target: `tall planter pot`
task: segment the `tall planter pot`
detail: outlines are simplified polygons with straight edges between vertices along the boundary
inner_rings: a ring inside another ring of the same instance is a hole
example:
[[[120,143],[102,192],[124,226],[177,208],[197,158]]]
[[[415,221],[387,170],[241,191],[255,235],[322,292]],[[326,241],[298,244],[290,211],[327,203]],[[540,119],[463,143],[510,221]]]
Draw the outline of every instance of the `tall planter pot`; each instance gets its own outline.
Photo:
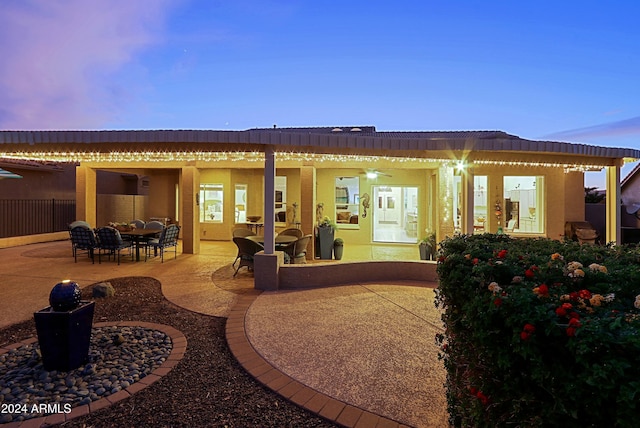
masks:
[[[44,369],[48,371],[54,370],[68,372],[88,362],[88,356],[95,302],[91,301],[82,301],[77,308],[66,311],[55,311],[51,306],[34,313],[35,324],[43,362]]]
[[[332,255],[334,238],[334,231],[332,227],[318,227],[318,242],[320,255],[320,259],[332,259]]]

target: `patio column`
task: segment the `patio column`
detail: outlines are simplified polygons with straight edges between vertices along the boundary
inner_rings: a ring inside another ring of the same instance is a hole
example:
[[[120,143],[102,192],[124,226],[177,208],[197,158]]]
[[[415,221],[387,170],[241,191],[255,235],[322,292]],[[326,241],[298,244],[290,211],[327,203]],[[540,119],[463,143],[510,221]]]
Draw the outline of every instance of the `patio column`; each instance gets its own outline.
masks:
[[[96,224],[96,170],[82,165],[76,166],[76,220],[83,220],[87,222],[94,228],[101,226]]]
[[[461,223],[462,233],[470,235],[474,233],[474,176],[473,169],[469,167],[462,171],[462,187],[463,209],[463,217]]]
[[[316,220],[316,169],[312,166],[302,166],[300,169],[300,181],[301,197],[299,213],[299,220],[301,223],[301,229],[304,235],[313,235],[314,231],[314,227]],[[315,246],[312,239],[307,248],[306,259],[313,260],[315,256]]]
[[[620,226],[621,218],[621,213],[620,209],[621,205],[620,169],[620,165],[606,166],[606,242],[608,243],[613,242],[617,244],[621,244],[621,230]]]
[[[265,156],[264,179],[265,186],[264,195],[264,212],[265,216],[264,223],[264,248],[265,254],[274,254],[275,250],[275,178],[276,174],[275,161],[275,153],[272,145],[267,145],[265,148]]]
[[[199,227],[199,202],[200,180],[200,172],[196,167],[190,166],[182,168],[179,181],[180,199],[180,208],[182,211],[180,217],[181,231],[183,247],[182,252],[188,254],[198,254],[200,250]]]
[[[277,290],[279,287],[279,271],[280,267],[284,262],[284,252],[275,252],[275,176],[276,172],[275,165],[275,152],[273,146],[267,145],[265,149],[264,184],[265,191],[264,196],[264,251],[257,253],[254,257],[254,288],[262,290]]]

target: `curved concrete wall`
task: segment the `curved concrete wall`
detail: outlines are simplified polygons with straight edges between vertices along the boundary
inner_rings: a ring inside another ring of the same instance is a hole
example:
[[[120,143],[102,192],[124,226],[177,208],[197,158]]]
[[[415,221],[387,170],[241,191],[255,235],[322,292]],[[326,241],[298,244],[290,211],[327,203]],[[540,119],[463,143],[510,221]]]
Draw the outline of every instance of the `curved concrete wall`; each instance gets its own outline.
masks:
[[[437,282],[436,263],[424,261],[361,261],[359,262],[346,262],[319,264],[315,263],[311,264],[284,265],[280,266],[278,280],[280,289],[298,289],[322,287],[355,283],[399,281],[416,281]]]

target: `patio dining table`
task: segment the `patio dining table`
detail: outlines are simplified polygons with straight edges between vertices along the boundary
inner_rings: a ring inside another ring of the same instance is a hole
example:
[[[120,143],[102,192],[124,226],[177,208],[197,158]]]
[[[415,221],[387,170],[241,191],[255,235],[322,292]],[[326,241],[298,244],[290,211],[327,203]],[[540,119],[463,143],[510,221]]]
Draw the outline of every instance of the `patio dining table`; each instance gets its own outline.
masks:
[[[158,236],[162,231],[162,229],[136,229],[138,228],[127,231],[121,231],[120,234],[123,237],[130,237],[135,244],[136,252],[136,261],[140,261],[140,248],[142,243],[146,242],[147,238]]]
[[[294,242],[298,239],[296,236],[288,235],[276,235],[275,239],[275,243],[276,247],[285,246]],[[254,236],[248,236],[247,238],[255,242],[262,244],[264,244],[264,236],[256,235]]]

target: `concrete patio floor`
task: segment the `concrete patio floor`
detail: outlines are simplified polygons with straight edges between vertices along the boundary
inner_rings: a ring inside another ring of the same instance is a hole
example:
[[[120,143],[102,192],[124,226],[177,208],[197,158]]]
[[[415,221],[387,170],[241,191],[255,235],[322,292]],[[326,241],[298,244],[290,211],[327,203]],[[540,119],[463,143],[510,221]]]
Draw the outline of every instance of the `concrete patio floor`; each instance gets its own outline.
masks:
[[[34,312],[48,305],[48,296],[52,286],[63,279],[73,279],[82,287],[112,278],[126,276],[149,276],[160,280],[165,298],[182,307],[207,315],[227,318],[240,298],[249,302],[240,319],[246,339],[254,351],[277,371],[318,393],[367,412],[381,423],[395,420],[396,426],[439,427],[447,425],[446,403],[444,388],[444,371],[438,359],[434,336],[441,329],[438,312],[433,306],[433,283],[362,284],[298,291],[260,292],[254,289],[252,275],[243,269],[234,279],[229,265],[235,258],[236,248],[232,242],[202,241],[200,255],[178,254],[176,261],[170,253],[163,264],[158,258],[137,262],[124,257],[119,265],[111,260],[93,264],[84,255],[74,264],[69,241],[61,241],[0,249],[0,327],[31,318]],[[344,261],[387,259],[418,260],[418,249],[414,246],[390,246],[346,246]],[[361,426],[357,420],[345,422],[344,415],[327,416],[344,425]],[[302,406],[314,411],[314,402]]]

